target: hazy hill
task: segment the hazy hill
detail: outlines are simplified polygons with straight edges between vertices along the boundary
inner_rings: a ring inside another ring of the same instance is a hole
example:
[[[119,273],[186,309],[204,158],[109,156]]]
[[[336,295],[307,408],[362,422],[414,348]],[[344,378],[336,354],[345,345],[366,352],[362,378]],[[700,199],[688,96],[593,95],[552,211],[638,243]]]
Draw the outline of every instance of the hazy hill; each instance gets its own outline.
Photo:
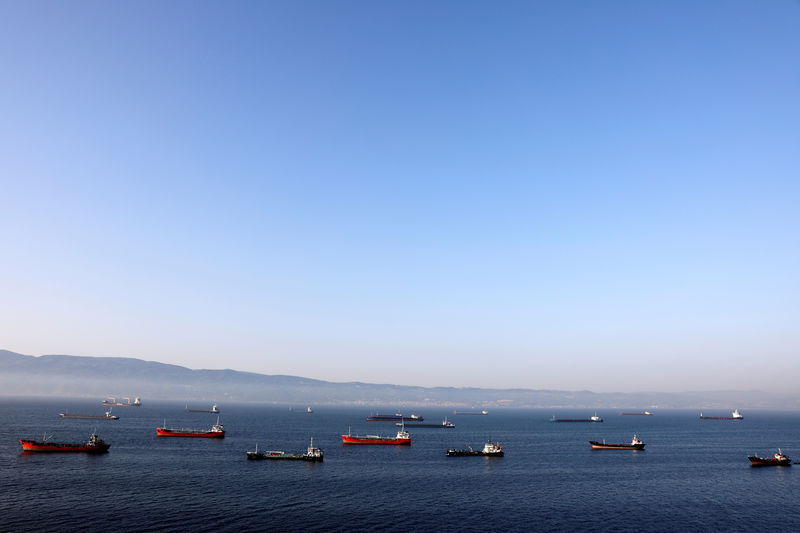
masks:
[[[621,408],[765,408],[788,409],[800,408],[800,396],[788,396],[756,391],[604,393],[521,389],[494,389],[406,386],[355,382],[337,383],[292,376],[259,374],[229,370],[194,370],[180,366],[129,358],[47,355],[36,357],[0,350],[0,391],[5,395],[73,396],[77,397],[140,396],[144,399],[247,401],[284,404],[345,404],[409,406],[430,405],[469,407],[554,407]]]

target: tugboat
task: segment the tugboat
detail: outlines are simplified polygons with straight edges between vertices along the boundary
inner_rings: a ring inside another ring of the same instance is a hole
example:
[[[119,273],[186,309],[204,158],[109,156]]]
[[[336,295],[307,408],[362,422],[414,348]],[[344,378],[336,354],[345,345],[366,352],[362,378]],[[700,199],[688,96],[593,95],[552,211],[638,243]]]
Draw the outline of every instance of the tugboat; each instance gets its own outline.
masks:
[[[376,435],[351,435],[349,431],[347,435],[341,435],[343,444],[362,444],[385,445],[411,445],[411,440],[410,435],[403,426],[394,437],[384,437]]]
[[[481,451],[474,451],[470,445],[467,449],[448,449],[446,453],[447,456],[479,456],[500,457],[504,456],[503,446],[498,443],[493,442],[490,436],[490,440],[486,443]]]
[[[194,409],[189,409],[187,404],[185,411],[186,409],[186,412],[195,413],[209,413],[218,414],[220,411],[216,403],[215,402],[210,410]]]
[[[593,441],[589,441],[593,449],[601,449],[624,450],[644,450],[645,444],[635,434],[630,444],[607,444],[604,439],[603,442]]]
[[[756,456],[758,455],[748,456],[752,467],[771,466],[791,466],[792,463],[790,458],[782,453],[780,447],[777,454],[776,452],[773,457],[769,458],[770,457],[764,458]]]
[[[258,447],[256,444],[256,451],[247,451],[247,460],[293,460],[312,461],[319,462],[323,461],[323,453],[321,449],[313,446],[313,438],[311,438],[310,444],[305,454],[287,454],[282,451],[276,451],[258,452]]]
[[[365,419],[368,421],[387,421],[408,422],[406,421],[415,422],[421,422],[425,419],[421,415],[413,414],[407,416],[397,413],[393,415],[383,415],[377,414],[371,415]]]
[[[102,415],[88,414],[70,414],[66,409],[64,413],[60,413],[59,417],[63,418],[86,419],[113,420],[118,420],[119,417],[111,414],[111,408]]]
[[[455,428],[455,424],[448,421],[446,416],[441,424],[428,424],[424,423],[418,424],[417,423],[405,424],[404,422],[400,422],[396,423],[397,426],[401,426],[419,428]]]
[[[730,414],[732,415],[728,417],[722,416],[704,416],[702,412],[700,414],[700,419],[705,420],[743,420],[743,415],[736,409]]]
[[[224,438],[225,434],[224,427],[219,421],[219,416],[217,422],[210,430],[204,430],[181,428],[177,429],[173,428],[170,429],[166,427],[166,423],[164,421],[164,426],[156,429],[157,437],[190,437],[213,438]]]
[[[49,441],[47,436],[44,436],[42,441],[19,439],[24,452],[79,452],[96,454],[108,452],[110,445],[100,438],[93,432],[90,436],[88,441],[84,443],[60,443]]]

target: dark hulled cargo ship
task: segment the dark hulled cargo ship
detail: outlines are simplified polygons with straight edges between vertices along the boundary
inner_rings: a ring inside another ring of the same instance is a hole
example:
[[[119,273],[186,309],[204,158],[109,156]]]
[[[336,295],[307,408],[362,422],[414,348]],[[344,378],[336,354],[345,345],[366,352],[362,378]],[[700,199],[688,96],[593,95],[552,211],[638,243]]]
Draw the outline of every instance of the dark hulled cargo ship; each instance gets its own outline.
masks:
[[[313,446],[313,437],[305,454],[288,454],[282,451],[272,450],[264,452],[258,452],[258,447],[256,444],[256,451],[247,451],[247,460],[295,460],[319,462],[323,461],[323,453],[321,449]]]
[[[377,414],[371,415],[365,419],[368,421],[379,421],[402,422],[421,422],[425,419],[421,415],[413,414],[407,416],[397,413],[393,415],[385,415]]]
[[[702,412],[700,414],[700,419],[705,420],[743,420],[743,415],[736,408],[731,414],[731,416],[704,416]]]
[[[630,444],[616,444],[603,442],[593,441],[589,441],[592,449],[600,450],[598,449],[606,450],[643,450],[645,446],[645,443],[639,439],[635,434]]]
[[[504,456],[503,446],[490,440],[489,440],[480,451],[473,450],[469,445],[467,449],[448,449],[446,455],[450,457],[463,456],[477,456],[500,457]]]

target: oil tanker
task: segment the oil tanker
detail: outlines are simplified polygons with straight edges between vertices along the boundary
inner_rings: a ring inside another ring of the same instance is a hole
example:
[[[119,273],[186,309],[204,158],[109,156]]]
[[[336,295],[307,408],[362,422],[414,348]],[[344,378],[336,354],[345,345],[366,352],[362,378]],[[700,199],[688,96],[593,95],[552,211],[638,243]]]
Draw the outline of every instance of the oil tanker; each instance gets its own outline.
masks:
[[[100,438],[93,432],[85,443],[60,443],[47,440],[46,436],[40,441],[20,439],[21,444],[24,452],[53,452],[57,453],[62,452],[103,453],[108,452],[110,445]]]
[[[756,455],[748,456],[752,466],[756,467],[761,466],[791,466],[792,463],[790,458],[782,453],[783,452],[779,449],[777,453],[772,457],[759,457]]]
[[[224,427],[219,421],[219,416],[217,422],[210,430],[205,430],[182,428],[167,428],[165,422],[163,427],[156,428],[156,433],[157,437],[187,437],[210,438],[224,438],[225,434]]]
[[[343,444],[383,445],[411,445],[411,438],[409,433],[402,428],[398,432],[395,437],[386,437],[375,435],[352,435],[349,433],[341,436]]]

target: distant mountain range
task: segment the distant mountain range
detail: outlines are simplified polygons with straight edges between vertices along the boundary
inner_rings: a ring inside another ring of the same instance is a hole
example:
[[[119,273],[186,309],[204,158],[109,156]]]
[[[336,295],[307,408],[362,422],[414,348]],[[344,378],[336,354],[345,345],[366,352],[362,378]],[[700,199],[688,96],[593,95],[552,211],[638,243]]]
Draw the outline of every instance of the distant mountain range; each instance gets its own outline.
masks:
[[[268,375],[230,370],[194,370],[179,366],[131,358],[58,355],[28,356],[0,349],[0,393],[4,396],[28,395],[74,397],[139,396],[145,399],[176,400],[235,401],[298,405],[433,406],[450,406],[457,408],[543,407],[550,408],[626,408],[653,409],[658,408],[749,409],[800,409],[800,395],[793,396],[757,391],[598,393],[587,391],[574,391],[405,386],[356,382],[339,383],[285,375]]]

